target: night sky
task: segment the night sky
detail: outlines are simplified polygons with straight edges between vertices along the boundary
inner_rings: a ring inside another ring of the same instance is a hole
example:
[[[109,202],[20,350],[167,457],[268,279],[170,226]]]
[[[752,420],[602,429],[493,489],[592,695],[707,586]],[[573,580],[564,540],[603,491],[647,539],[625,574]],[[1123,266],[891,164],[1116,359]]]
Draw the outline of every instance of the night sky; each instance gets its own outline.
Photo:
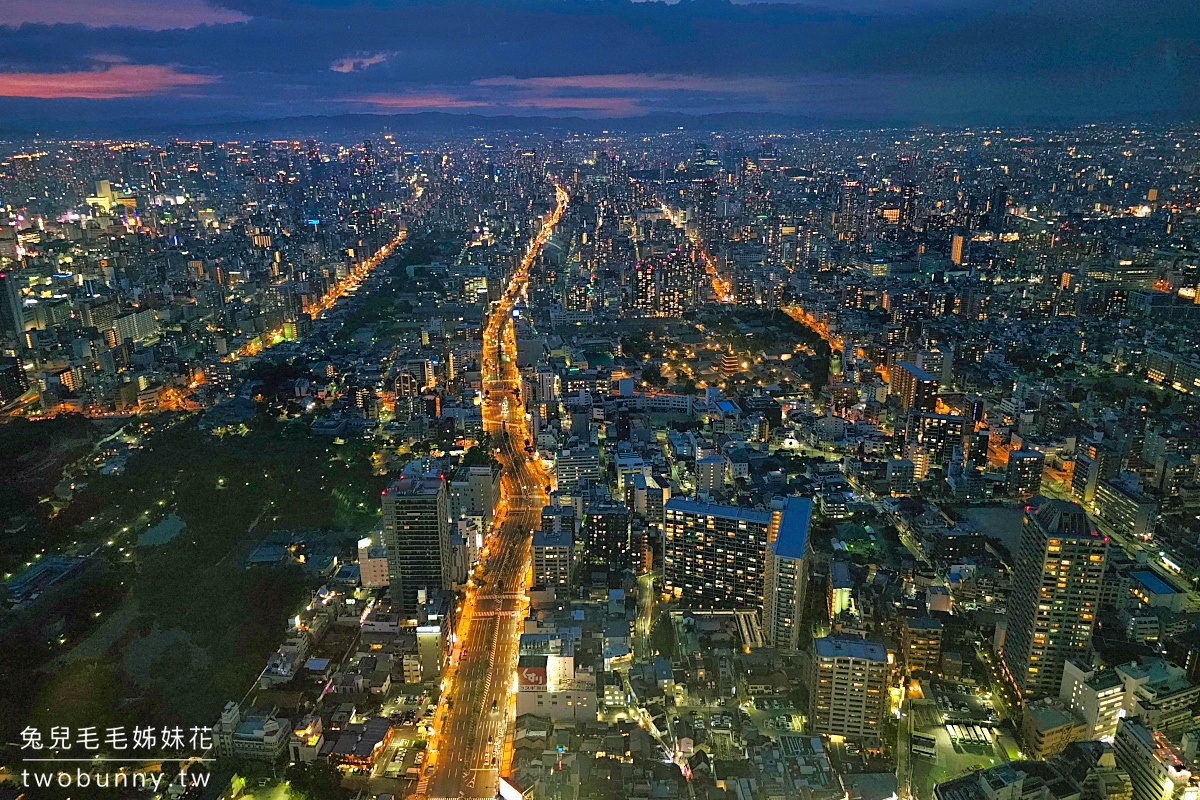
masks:
[[[846,0],[825,5],[794,3],[755,4],[692,0],[672,4],[607,0],[382,0],[371,2],[269,0],[5,0],[0,25],[0,127],[63,123],[124,124],[139,120],[184,124],[354,113],[399,113],[429,110],[490,115],[624,117],[664,113],[773,112],[825,124],[1006,124],[1125,120],[1174,122],[1195,119],[1200,111],[1200,9],[1195,0],[1078,0],[998,2],[975,0]]]

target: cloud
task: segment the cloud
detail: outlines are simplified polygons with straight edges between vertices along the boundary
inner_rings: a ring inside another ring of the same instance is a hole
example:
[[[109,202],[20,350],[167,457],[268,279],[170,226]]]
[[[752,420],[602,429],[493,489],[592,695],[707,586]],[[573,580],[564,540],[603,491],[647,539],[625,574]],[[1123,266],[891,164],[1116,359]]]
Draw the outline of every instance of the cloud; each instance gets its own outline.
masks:
[[[0,26],[17,27],[26,24],[77,24],[92,28],[122,27],[154,31],[195,28],[204,25],[219,25],[250,21],[250,17],[239,11],[213,6],[201,0],[90,0],[14,0],[6,6]]]
[[[147,100],[126,91],[110,104],[0,102],[0,124],[35,125],[50,115],[116,127],[123,118],[192,124],[224,116],[246,119],[344,113],[348,106],[368,110],[441,109],[567,116],[650,113],[775,112],[828,122],[967,124],[1030,120],[1097,121],[1121,118],[1170,121],[1200,118],[1200,19],[1193,0],[802,0],[791,4],[713,0],[670,3],[620,0],[51,0],[0,0],[0,68],[15,73],[69,74],[99,69],[95,53],[111,53],[131,64],[177,64],[176,72],[221,76],[221,92],[162,92]]]
[[[627,116],[644,113],[645,109],[634,98],[618,97],[578,97],[535,96],[517,98],[507,101],[507,105],[520,108],[547,110],[574,110],[595,112],[611,116]]]
[[[484,87],[507,87],[543,91],[566,89],[625,91],[687,91],[717,93],[736,93],[773,91],[784,87],[784,83],[778,79],[767,77],[740,78],[685,74],[616,73],[606,74],[576,75],[522,78],[506,76],[476,80],[473,85]]]
[[[488,106],[486,101],[463,98],[449,93],[439,92],[425,93],[413,92],[397,94],[376,94],[351,99],[350,102],[368,104],[382,109],[397,110],[434,110],[480,108]]]
[[[351,73],[365,70],[375,65],[383,63],[396,54],[393,52],[375,52],[377,53],[355,55],[339,58],[329,66],[332,71],[340,73]]]
[[[114,64],[106,68],[83,71],[49,73],[29,72],[16,72],[0,73],[0,97],[50,99],[118,99],[160,94],[179,87],[208,85],[216,80],[215,76],[177,72],[173,67],[153,65]]]

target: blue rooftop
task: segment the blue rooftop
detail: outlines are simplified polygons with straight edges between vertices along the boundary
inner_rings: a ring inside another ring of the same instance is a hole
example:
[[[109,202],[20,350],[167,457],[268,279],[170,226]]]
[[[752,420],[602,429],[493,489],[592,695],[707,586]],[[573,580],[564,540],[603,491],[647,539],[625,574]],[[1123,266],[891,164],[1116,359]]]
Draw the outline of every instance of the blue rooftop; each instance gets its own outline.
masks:
[[[881,644],[870,640],[831,635],[814,640],[814,648],[817,655],[823,658],[852,658],[883,663],[887,662],[887,649]]]
[[[930,382],[936,380],[935,376],[922,368],[911,362],[903,361],[905,362],[899,362],[898,366],[902,367],[911,373],[918,380],[924,382]]]
[[[1152,571],[1146,570],[1131,573],[1131,577],[1133,578],[1151,593],[1160,595],[1179,594],[1180,590]]]
[[[811,498],[799,497],[790,497],[785,499],[785,506],[782,512],[778,530],[774,544],[774,552],[776,556],[795,559],[804,558],[806,553],[813,506]]]

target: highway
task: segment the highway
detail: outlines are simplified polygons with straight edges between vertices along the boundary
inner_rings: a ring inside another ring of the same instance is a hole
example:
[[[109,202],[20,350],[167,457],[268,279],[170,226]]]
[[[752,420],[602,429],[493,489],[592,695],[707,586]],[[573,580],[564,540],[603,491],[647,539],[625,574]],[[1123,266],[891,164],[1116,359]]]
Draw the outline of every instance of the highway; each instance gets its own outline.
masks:
[[[502,468],[501,499],[496,515],[500,522],[489,535],[482,554],[483,571],[479,585],[470,585],[463,604],[451,664],[444,678],[442,698],[429,745],[430,773],[427,784],[418,787],[418,795],[433,798],[495,798],[499,777],[509,764],[506,740],[515,702],[512,691],[520,637],[528,601],[525,593],[530,576],[531,531],[540,525],[541,510],[547,501],[549,478],[535,452],[526,446],[531,438],[520,388],[512,310],[516,302],[525,292],[530,266],[558,223],[569,199],[565,189],[556,186],[556,209],[546,218],[490,316],[483,332],[483,420]]]

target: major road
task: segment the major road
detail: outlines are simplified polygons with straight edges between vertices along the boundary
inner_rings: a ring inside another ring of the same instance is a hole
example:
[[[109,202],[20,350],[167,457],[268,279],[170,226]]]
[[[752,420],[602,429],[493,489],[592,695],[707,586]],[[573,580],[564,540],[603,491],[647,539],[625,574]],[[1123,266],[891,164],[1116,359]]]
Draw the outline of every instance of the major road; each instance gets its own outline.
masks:
[[[506,746],[515,700],[512,690],[520,636],[527,605],[532,530],[540,525],[541,510],[547,501],[548,476],[532,444],[521,391],[512,311],[518,299],[525,294],[530,267],[565,210],[569,198],[565,189],[556,185],[556,204],[531,242],[502,297],[494,306],[484,330],[482,351],[483,421],[501,467],[501,498],[496,517],[501,520],[490,535],[482,554],[483,573],[469,586],[461,611],[451,662],[443,681],[443,694],[429,746],[432,776],[418,792],[430,798],[495,798],[500,774],[508,767],[509,752]]]

